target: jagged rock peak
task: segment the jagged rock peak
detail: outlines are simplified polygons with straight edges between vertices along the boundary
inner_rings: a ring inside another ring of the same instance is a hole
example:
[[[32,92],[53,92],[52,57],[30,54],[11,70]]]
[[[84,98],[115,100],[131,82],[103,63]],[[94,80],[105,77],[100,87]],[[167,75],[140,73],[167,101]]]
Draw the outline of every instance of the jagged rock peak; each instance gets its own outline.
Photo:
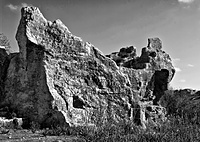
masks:
[[[48,31],[49,33],[48,29],[52,28],[52,30],[58,30],[56,31],[51,31],[54,32],[58,32],[56,33],[57,35],[59,31],[60,33],[59,34],[66,33],[70,34],[70,32],[66,26],[64,25],[60,19],[55,20],[54,22],[48,21],[45,19],[43,15],[37,7],[23,7],[21,11],[21,24],[25,24],[27,25],[25,28],[27,35],[26,35],[30,41],[36,44],[40,44],[42,45],[47,43],[41,43],[41,41],[46,40],[48,39],[43,39],[47,33]],[[18,31],[16,36],[17,40],[19,35],[20,37],[20,31]],[[44,30],[45,29],[47,30]]]
[[[83,43],[81,38],[73,35],[71,33],[65,25],[59,19],[52,22],[46,20],[38,8],[34,7],[23,7],[21,11],[21,17],[20,24],[19,24],[16,36],[19,46],[19,50],[21,53],[21,57],[25,59],[26,57],[26,49],[22,48],[27,46],[24,45],[27,41],[28,40],[35,44],[40,45],[44,48],[44,50],[49,52],[50,54],[54,55],[54,52],[52,48],[53,44],[66,44],[70,42],[71,42],[71,44],[85,44],[89,45],[89,43]],[[72,43],[72,41],[76,42]],[[87,48],[87,46],[84,47]]]
[[[160,50],[161,48],[162,50],[162,42],[159,38],[155,37],[157,38],[150,38],[148,39],[148,43],[147,47],[149,47]]]

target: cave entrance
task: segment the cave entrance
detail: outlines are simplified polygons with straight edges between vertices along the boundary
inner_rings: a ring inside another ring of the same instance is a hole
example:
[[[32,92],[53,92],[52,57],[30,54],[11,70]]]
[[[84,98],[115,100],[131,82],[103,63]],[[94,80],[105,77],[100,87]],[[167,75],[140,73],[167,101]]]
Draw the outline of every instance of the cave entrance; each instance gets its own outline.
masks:
[[[83,101],[77,96],[73,96],[73,107],[75,108],[84,109],[84,105],[85,105]]]
[[[153,104],[156,105],[158,105],[158,103],[161,97],[163,96],[165,90],[166,91],[168,88],[168,83],[169,71],[166,69],[161,69],[161,71],[155,71],[154,78],[154,89],[153,94],[155,97],[154,101],[153,99]]]

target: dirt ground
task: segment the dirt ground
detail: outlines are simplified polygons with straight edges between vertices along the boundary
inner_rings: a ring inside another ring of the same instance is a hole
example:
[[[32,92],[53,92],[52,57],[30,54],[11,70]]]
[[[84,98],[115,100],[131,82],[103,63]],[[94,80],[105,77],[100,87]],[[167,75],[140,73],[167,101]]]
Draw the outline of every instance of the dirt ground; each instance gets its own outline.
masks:
[[[0,136],[0,142],[84,142],[86,141],[80,138],[69,136],[44,136],[42,133],[42,131],[36,131],[34,134],[32,131],[28,130],[17,130],[9,129],[11,130],[7,130],[1,131]]]

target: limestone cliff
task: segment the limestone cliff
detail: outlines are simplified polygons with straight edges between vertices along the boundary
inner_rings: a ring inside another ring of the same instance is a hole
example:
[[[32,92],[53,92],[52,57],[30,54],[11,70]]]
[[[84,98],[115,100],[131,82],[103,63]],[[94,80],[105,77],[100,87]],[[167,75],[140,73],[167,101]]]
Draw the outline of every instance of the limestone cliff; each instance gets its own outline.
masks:
[[[82,39],[73,35],[63,23],[59,20],[52,22],[46,20],[37,7],[24,7],[21,11],[21,17],[16,36],[20,52],[10,55],[10,62],[4,82],[5,88],[1,105],[6,105],[14,109],[18,116],[28,118],[32,121],[36,121],[44,125],[62,125],[66,124],[73,125],[100,125],[107,121],[118,122],[124,120],[130,120],[144,125],[147,119],[145,113],[152,113],[146,108],[150,107],[154,109],[163,109],[157,105],[160,97],[167,88],[167,86],[173,77],[175,71],[172,65],[169,55],[162,51],[161,41],[157,38],[152,38],[148,40],[148,46],[142,49],[142,53],[140,57],[136,57],[136,52],[134,47],[122,48],[119,52],[106,56],[90,43],[82,41]],[[154,101],[155,106],[151,103]]]

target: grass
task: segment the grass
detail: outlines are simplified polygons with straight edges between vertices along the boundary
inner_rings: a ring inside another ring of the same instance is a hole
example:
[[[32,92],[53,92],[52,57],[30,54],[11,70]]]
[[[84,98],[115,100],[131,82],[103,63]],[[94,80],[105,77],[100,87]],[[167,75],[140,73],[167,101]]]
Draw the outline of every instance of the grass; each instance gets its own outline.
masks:
[[[61,135],[75,136],[79,138],[83,139],[87,142],[200,142],[200,115],[194,115],[199,113],[198,110],[193,107],[187,107],[192,104],[181,100],[181,104],[177,99],[177,96],[173,95],[172,91],[166,93],[165,99],[165,103],[168,113],[167,120],[160,125],[156,126],[149,125],[146,130],[142,129],[141,127],[137,126],[132,122],[128,122],[124,121],[117,124],[114,124],[109,122],[105,124],[100,127],[91,127],[83,126],[67,128],[55,127],[51,129],[47,129],[43,131],[43,135],[47,136],[50,135],[63,136]]]
[[[148,126],[146,130],[144,130],[132,123],[122,122],[116,125],[113,125],[109,123],[101,127],[96,128],[92,127],[83,127],[83,126],[68,128],[61,128],[59,127],[51,129],[48,129],[44,131],[44,135],[58,135],[56,136],[65,135],[76,136],[85,139],[85,141],[90,142],[199,142],[200,140],[200,125],[197,123],[192,123],[187,118],[173,115],[175,116],[168,116],[168,120],[161,125],[160,127],[156,127]]]

